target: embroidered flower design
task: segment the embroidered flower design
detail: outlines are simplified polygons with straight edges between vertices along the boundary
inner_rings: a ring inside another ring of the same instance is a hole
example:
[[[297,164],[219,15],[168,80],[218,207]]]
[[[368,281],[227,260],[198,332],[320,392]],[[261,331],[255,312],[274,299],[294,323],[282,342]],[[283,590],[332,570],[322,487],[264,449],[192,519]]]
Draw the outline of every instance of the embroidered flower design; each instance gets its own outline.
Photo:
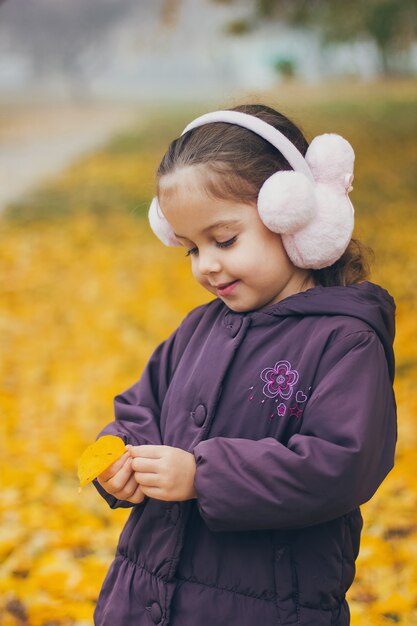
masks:
[[[299,376],[297,371],[291,369],[291,365],[287,360],[282,360],[275,364],[274,368],[265,368],[260,375],[261,379],[266,383],[263,388],[263,394],[270,398],[274,398],[279,395],[282,399],[289,399],[292,395],[294,385],[298,382]]]
[[[285,404],[281,403],[277,406],[277,412],[280,417],[286,416],[285,415],[286,411],[286,407]]]

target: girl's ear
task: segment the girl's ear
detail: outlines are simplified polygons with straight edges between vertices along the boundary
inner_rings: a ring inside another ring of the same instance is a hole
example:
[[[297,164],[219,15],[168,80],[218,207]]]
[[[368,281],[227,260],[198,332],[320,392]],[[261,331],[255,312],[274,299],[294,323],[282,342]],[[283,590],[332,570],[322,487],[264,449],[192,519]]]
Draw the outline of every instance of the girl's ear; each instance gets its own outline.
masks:
[[[148,217],[151,228],[157,237],[167,246],[174,246],[176,247],[181,245],[177,238],[176,238],[171,226],[163,214],[158,201],[157,197],[154,197],[149,208]]]

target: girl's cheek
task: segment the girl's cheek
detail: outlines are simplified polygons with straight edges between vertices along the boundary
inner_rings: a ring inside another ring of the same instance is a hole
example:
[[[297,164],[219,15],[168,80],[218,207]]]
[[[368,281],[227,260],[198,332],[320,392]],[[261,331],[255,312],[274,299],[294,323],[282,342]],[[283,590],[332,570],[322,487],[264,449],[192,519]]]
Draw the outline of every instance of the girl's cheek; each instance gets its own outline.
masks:
[[[191,264],[191,272],[194,278],[196,278],[198,281],[198,272],[195,264],[193,260]]]
[[[202,278],[201,273],[200,273],[198,268],[198,264],[194,258],[192,258],[191,265],[191,271],[193,276],[197,281],[201,282]]]
[[[233,249],[235,250],[230,250],[225,261],[225,265],[230,273],[234,274],[237,272],[239,273],[246,264],[248,260],[251,256],[251,250],[246,249],[244,252],[242,249]]]

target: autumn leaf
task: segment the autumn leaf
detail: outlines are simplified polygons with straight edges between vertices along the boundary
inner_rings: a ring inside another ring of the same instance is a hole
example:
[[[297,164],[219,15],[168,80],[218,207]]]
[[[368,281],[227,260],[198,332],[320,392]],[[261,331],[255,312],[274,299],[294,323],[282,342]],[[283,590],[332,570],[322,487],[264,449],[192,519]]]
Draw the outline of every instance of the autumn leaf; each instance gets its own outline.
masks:
[[[78,467],[78,476],[80,483],[80,489],[87,484],[96,478],[119,458],[123,455],[126,449],[124,441],[119,437],[111,435],[106,435],[101,437],[95,442],[87,447],[82,454],[79,460]]]

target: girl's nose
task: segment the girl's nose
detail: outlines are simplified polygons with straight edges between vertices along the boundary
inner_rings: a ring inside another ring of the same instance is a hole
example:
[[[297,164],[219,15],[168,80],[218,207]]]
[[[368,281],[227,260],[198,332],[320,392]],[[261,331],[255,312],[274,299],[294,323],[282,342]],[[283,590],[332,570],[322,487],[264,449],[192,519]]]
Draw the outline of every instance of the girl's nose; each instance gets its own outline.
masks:
[[[200,248],[198,258],[198,268],[200,273],[204,275],[208,275],[220,271],[221,265],[215,253],[213,253],[206,251],[202,251]]]

